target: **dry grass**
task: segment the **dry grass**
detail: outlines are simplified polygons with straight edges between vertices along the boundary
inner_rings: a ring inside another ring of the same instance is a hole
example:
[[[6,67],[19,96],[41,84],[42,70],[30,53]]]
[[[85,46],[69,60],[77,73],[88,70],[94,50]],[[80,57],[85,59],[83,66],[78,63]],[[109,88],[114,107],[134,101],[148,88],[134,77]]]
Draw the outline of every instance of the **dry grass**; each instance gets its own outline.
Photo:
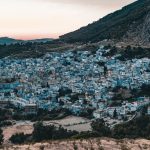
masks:
[[[29,145],[14,145],[6,146],[4,145],[5,148],[0,148],[0,150],[4,149],[7,150],[150,150],[150,142],[149,140],[141,139],[135,140],[131,142],[131,140],[125,139],[118,142],[118,140],[106,138],[95,138],[95,139],[77,140],[70,140],[52,141],[48,141],[41,143],[37,143]]]

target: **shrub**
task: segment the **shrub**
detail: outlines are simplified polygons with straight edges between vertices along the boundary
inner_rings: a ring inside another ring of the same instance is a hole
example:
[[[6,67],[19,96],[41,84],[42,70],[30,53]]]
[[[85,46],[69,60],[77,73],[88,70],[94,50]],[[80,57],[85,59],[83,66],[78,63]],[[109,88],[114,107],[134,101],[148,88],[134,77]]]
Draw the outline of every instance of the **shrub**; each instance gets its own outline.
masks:
[[[67,131],[67,129],[65,129],[62,127],[61,126],[59,127],[53,126],[55,125],[44,126],[42,122],[37,122],[39,123],[34,124],[34,130],[32,134],[34,142],[35,141],[49,140],[52,139],[64,139],[69,138],[77,134],[79,133],[75,131]]]
[[[1,128],[0,130],[0,145],[2,145],[3,141],[3,132]]]
[[[1,121],[0,123],[0,127],[3,127],[12,125],[12,122],[10,121]]]
[[[23,133],[18,133],[16,134],[11,136],[11,138],[9,140],[14,144],[21,144],[25,142],[30,135],[26,135]]]
[[[109,127],[105,125],[105,123],[103,119],[97,119],[97,120],[92,122],[91,125],[91,126],[93,130],[97,135],[101,137],[102,136],[110,136],[111,135],[111,131]]]

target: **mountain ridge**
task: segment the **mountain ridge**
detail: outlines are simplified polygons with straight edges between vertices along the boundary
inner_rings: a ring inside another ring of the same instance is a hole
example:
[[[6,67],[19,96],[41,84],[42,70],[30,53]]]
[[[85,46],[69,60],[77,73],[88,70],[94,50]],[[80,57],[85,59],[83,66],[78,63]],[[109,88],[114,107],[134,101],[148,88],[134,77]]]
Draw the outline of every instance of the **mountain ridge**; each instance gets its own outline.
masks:
[[[22,42],[22,40],[19,40],[7,37],[0,37],[0,43],[1,45],[6,44],[6,45],[18,43]]]
[[[149,44],[150,42],[150,28],[149,30],[150,24],[150,0],[139,0],[126,6],[121,9],[116,11],[113,13],[109,14],[106,16],[93,23],[79,29],[73,32],[68,33],[64,35],[60,36],[60,40],[62,40],[68,42],[98,42],[106,39],[120,41],[132,43],[134,38],[135,38],[134,43],[141,45]],[[139,30],[135,30],[136,27]],[[148,34],[143,34],[146,32]]]
[[[0,37],[0,45],[5,45],[3,44],[9,45],[19,43],[25,43],[29,42],[36,43],[41,43],[39,42],[43,43],[54,40],[51,38],[44,38],[40,39],[26,40],[15,39],[8,37]]]

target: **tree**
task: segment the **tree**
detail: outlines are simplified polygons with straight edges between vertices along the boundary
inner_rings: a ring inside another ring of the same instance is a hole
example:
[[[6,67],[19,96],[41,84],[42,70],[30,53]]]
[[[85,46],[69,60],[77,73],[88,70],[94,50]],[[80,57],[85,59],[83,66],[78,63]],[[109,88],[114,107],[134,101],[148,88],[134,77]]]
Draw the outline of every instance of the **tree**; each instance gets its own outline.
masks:
[[[67,131],[67,129],[64,129],[64,128],[60,126],[61,127],[57,127],[53,125],[49,125],[47,126],[43,125],[43,123],[41,122],[39,122],[34,125],[34,130],[32,134],[33,140],[39,142],[45,140],[56,139],[60,139],[69,138],[77,134],[79,133],[75,131]]]
[[[117,112],[115,108],[113,115],[113,118],[116,118],[117,116]]]
[[[107,71],[108,71],[107,66],[104,66],[104,74],[106,77]]]
[[[1,128],[0,131],[0,145],[2,145],[4,139],[3,138],[3,132]]]
[[[148,106],[144,106],[141,111],[141,112],[144,117],[147,113]]]
[[[58,92],[59,92],[59,97],[64,96],[68,94],[71,94],[72,92],[72,90],[66,87],[61,87],[63,88],[60,88]]]
[[[105,125],[105,123],[103,119],[98,119],[96,120],[91,123],[91,128],[92,126],[93,132],[94,132],[99,136],[107,136],[111,135],[111,132],[109,127]]]
[[[10,139],[9,139],[12,143],[17,144],[21,144],[25,142],[29,136],[30,135],[26,135],[23,133],[19,133],[12,135]]]
[[[142,117],[136,118],[136,119],[126,123],[122,124],[120,124],[116,125],[112,131],[112,137],[115,138],[119,139],[124,138],[148,138],[149,140],[150,136],[150,117],[148,116],[140,116]]]
[[[47,132],[45,127],[44,126],[42,122],[37,122],[39,123],[34,124],[34,130],[32,134],[33,135],[33,139],[36,141],[41,141],[47,139],[46,136],[47,138],[47,134],[50,134],[51,136],[51,132]]]
[[[150,96],[150,84],[143,84],[140,89],[139,96]]]
[[[105,62],[101,61],[100,61],[96,63],[100,66],[105,66]]]

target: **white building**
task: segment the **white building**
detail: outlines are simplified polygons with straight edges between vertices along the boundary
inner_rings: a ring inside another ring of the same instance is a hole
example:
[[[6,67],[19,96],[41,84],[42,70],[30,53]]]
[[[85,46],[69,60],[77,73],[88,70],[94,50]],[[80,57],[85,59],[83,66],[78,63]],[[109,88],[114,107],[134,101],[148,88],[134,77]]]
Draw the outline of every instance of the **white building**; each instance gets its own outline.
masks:
[[[148,106],[147,113],[149,116],[150,114],[150,106]]]

